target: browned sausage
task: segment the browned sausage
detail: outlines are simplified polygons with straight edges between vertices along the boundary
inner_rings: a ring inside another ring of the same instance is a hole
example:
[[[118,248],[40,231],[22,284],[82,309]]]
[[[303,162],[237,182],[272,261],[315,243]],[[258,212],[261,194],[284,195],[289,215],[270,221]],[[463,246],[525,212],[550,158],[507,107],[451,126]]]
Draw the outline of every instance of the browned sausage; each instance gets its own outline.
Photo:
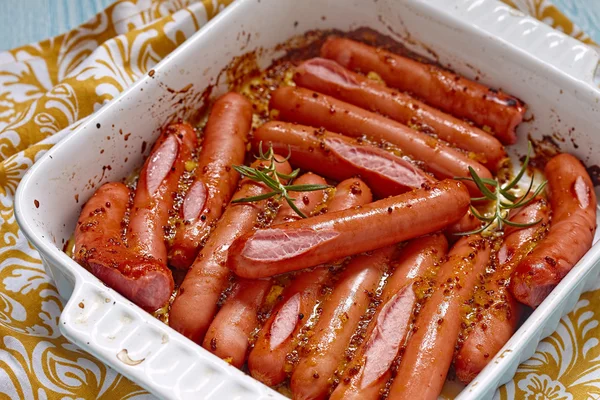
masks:
[[[272,285],[271,280],[256,280],[240,279],[234,283],[231,294],[217,314],[208,329],[202,345],[205,348],[237,368],[241,368],[245,361],[251,333],[258,325],[258,313],[261,306]]]
[[[271,315],[259,332],[255,345],[248,358],[248,367],[251,375],[256,379],[270,386],[274,386],[284,381],[286,377],[287,356],[293,351],[297,344],[300,332],[304,329],[319,297],[321,288],[331,277],[330,271],[326,268],[317,268],[300,273],[282,294],[282,299],[275,307]],[[327,206],[326,211],[333,212],[357,207],[372,202],[371,190],[360,179],[352,178],[340,183],[337,187],[333,198]]]
[[[263,280],[253,280],[239,279],[235,286],[233,291],[227,299],[211,324],[204,339],[203,347],[239,368],[245,363],[251,333],[260,326],[258,318],[261,306],[272,285],[271,279]],[[305,215],[309,215],[324,198],[324,191],[301,192],[293,193],[295,206]],[[302,218],[284,201],[273,223],[281,223]],[[326,185],[326,181],[319,176],[309,172],[295,180],[293,184],[317,184]]]
[[[504,230],[504,237],[503,242],[498,252],[498,266],[486,278],[486,284],[478,290],[476,297],[479,316],[471,330],[466,333],[468,337],[460,344],[460,349],[455,357],[454,364],[456,374],[459,379],[467,385],[488,363],[512,336],[516,329],[521,313],[521,306],[514,298],[507,287],[511,273],[516,266],[546,234],[551,209],[544,198],[538,198],[526,206],[513,212],[509,216],[510,221],[521,224],[530,224],[540,220],[539,224],[526,228],[506,226]]]
[[[433,65],[423,63],[380,49],[347,39],[331,37],[325,42],[321,49],[321,56],[334,60],[350,70],[357,70],[367,73],[372,71],[377,73],[388,85],[414,94],[432,106],[438,108],[459,118],[467,118],[482,127],[488,126],[504,144],[514,144],[516,140],[515,128],[522,121],[526,108],[523,102],[516,98],[500,91],[485,86]]]
[[[593,184],[583,164],[574,155],[562,154],[551,159],[546,166],[545,173],[547,179],[552,213],[552,223],[547,237],[525,258],[518,265],[511,278],[510,289],[517,300],[532,307],[537,307],[561,280],[591,247],[596,227],[596,215],[597,203]]]
[[[364,340],[354,354],[352,360],[346,369],[340,383],[331,395],[330,400],[353,399],[360,400],[379,399],[384,388],[391,375],[391,366],[410,331],[410,324],[417,299],[412,285],[425,275],[434,273],[435,267],[446,255],[448,244],[444,236],[440,234],[433,234],[412,240],[402,249],[398,263],[385,285],[381,298],[381,304],[375,313],[364,335]]]
[[[131,191],[122,183],[107,183],[100,187],[84,206],[78,221],[75,233],[75,248],[74,255],[77,262],[86,267],[107,285],[120,293],[141,307],[149,311],[153,311],[161,307],[169,300],[174,286],[172,275],[164,263],[135,254],[126,247],[124,241],[124,231],[126,227],[123,223],[130,201]]]
[[[201,151],[198,157],[195,177],[183,201],[180,211],[180,222],[176,228],[175,236],[169,249],[169,265],[175,268],[186,269],[191,265],[208,235],[234,193],[240,176],[231,166],[244,164],[245,146],[252,119],[252,107],[248,100],[241,95],[231,92],[218,98],[212,108],[204,132]]]
[[[334,284],[330,294],[323,302],[321,306],[322,311],[306,347],[301,351],[301,358],[291,377],[290,385],[294,399],[302,400],[315,399],[324,399],[328,394],[336,371],[344,360],[347,348],[361,318],[366,312],[381,278],[391,260],[397,252],[397,246],[389,246],[378,250],[370,254],[359,255],[351,260],[344,271],[340,273],[339,280]]]
[[[390,88],[356,73],[352,72],[333,61],[322,58],[315,58],[304,62],[295,69],[294,80],[297,85],[328,95],[372,111],[381,113],[403,124],[411,126],[420,131],[435,134],[441,139],[455,146],[470,152],[478,160],[492,171],[496,171],[506,156],[505,148],[497,139],[480,129],[462,120],[442,112],[419,101],[407,94]]]
[[[470,198],[465,186],[458,181],[446,180],[424,189],[419,189],[396,196],[377,201],[364,206],[357,210],[348,210],[325,214],[299,221],[277,225],[242,236],[233,243],[229,254],[228,265],[238,276],[249,278],[265,277],[310,267],[396,243],[440,230],[460,219],[466,211]]]
[[[469,232],[474,231],[481,227],[481,221],[474,216],[469,209],[462,218],[457,222],[451,225],[444,231],[449,241],[453,242],[459,239],[460,237],[459,233]]]
[[[170,325],[180,333],[198,343],[202,340],[209,325],[217,310],[217,303],[222,292],[227,286],[230,273],[226,266],[227,254],[231,243],[237,238],[247,232],[251,231],[255,225],[259,213],[264,210],[265,201],[257,203],[231,203],[226,209],[206,244],[197,257],[187,274],[180,288],[179,293],[172,305],[170,312]],[[261,183],[257,183],[244,178],[235,194],[234,200],[266,193],[270,190]],[[276,163],[277,171],[286,174],[292,172],[289,163]],[[257,161],[252,166],[258,169],[263,162]]]
[[[274,150],[282,154],[289,150],[291,156],[290,161],[294,166],[309,170],[336,180],[341,180],[359,175],[376,194],[381,197],[393,196],[415,188],[419,188],[426,184],[433,183],[434,179],[407,161],[373,145],[320,129],[289,123],[271,121],[261,126],[254,132],[253,141],[255,149],[261,143],[272,144]]]
[[[135,195],[128,230],[128,245],[136,253],[140,253],[153,258],[165,264],[167,263],[167,250],[165,238],[165,227],[168,226],[169,214],[173,207],[175,195],[178,191],[179,181],[185,170],[185,163],[192,159],[192,155],[197,143],[195,130],[188,124],[175,124],[167,127],[155,144],[140,173]]]
[[[390,387],[389,398],[397,400],[409,399],[436,400],[441,391],[451,364],[455,346],[463,319],[464,304],[473,294],[477,286],[481,283],[490,255],[490,244],[479,235],[472,235],[459,240],[449,253],[449,259],[441,267],[435,282],[434,292],[421,308],[410,338],[401,359],[396,376]]]
[[[353,137],[361,138],[365,136],[374,140],[388,142],[398,147],[401,152],[415,160],[422,162],[422,168],[433,173],[437,178],[442,179],[458,177],[470,177],[468,168],[472,167],[480,177],[491,178],[491,173],[485,167],[462,152],[449,146],[433,137],[414,130],[393,120],[322,94],[307,89],[291,87],[282,87],[272,92],[270,103],[271,107],[279,111],[279,118],[284,120],[327,129],[331,131]],[[469,183],[470,190],[475,196],[480,196],[479,191],[474,184]]]

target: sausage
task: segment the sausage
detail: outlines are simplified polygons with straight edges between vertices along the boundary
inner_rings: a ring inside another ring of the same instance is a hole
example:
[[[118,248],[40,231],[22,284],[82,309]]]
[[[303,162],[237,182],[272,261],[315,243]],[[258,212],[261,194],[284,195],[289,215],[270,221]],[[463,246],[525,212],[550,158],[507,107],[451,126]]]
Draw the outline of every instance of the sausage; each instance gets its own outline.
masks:
[[[549,161],[545,168],[545,174],[548,180],[549,195],[552,212],[552,224],[546,238],[526,257],[518,265],[511,278],[510,290],[518,301],[532,307],[537,307],[561,280],[591,247],[596,227],[596,214],[597,202],[593,184],[583,164],[574,156],[567,154],[560,154]]]
[[[293,197],[295,206],[304,214],[308,216],[315,210],[317,206],[324,202],[325,198],[325,190],[316,190],[318,191],[298,192],[290,192],[292,197]],[[302,217],[296,213],[288,203],[284,202],[278,211],[276,216],[273,221],[273,224],[277,224],[294,221],[302,219]],[[311,172],[307,172],[296,179],[293,183],[295,185],[327,185],[327,182],[322,177]]]
[[[80,215],[75,232],[75,246],[74,255],[77,262],[90,269],[92,273],[110,287],[114,289],[133,302],[148,311],[153,311],[164,305],[169,299],[172,293],[174,285],[171,273],[164,263],[136,254],[126,247],[124,240],[124,231],[126,227],[123,223],[130,202],[131,192],[123,183],[107,183],[100,187],[84,206]]]
[[[339,366],[343,364],[348,346],[361,318],[367,311],[382,276],[397,251],[397,246],[389,246],[377,250],[370,254],[359,255],[351,260],[334,285],[329,296],[324,300],[321,306],[322,312],[307,345],[302,351],[300,360],[291,376],[290,386],[294,399],[323,399],[327,396]]]
[[[515,331],[523,308],[514,298],[508,290],[507,285],[513,269],[535,246],[545,235],[549,225],[550,208],[545,199],[540,197],[534,200],[523,208],[513,211],[509,217],[510,221],[521,224],[529,224],[540,221],[537,225],[525,228],[512,227],[507,225],[504,230],[504,237],[497,255],[499,265],[486,278],[486,284],[476,294],[478,313],[481,317],[467,333],[466,339],[460,344],[460,348],[455,357],[454,364],[456,375],[463,383],[467,384],[479,373],[507,342]]]
[[[266,203],[263,201],[258,203],[230,203],[221,217],[205,245],[188,271],[170,311],[170,326],[185,336],[198,343],[202,340],[217,310],[217,303],[221,294],[227,287],[230,274],[226,264],[227,256],[231,243],[243,234],[252,230],[260,213],[265,209]],[[232,199],[238,199],[255,196],[271,191],[261,183],[254,182],[248,179],[243,179]],[[289,175],[291,169],[288,162],[276,163],[277,171]],[[265,162],[258,160],[252,164],[252,168],[258,168]]]
[[[272,285],[271,279],[263,280],[254,280],[240,279],[235,285],[233,291],[217,314],[210,326],[204,339],[203,347],[220,357],[229,361],[233,365],[239,368],[244,364],[249,344],[249,339],[252,333],[259,325],[258,319],[261,306]],[[294,202],[301,212],[309,215],[324,198],[324,191],[299,192],[291,194],[296,198]],[[281,207],[272,223],[282,223],[286,221],[295,220],[301,217],[285,202]],[[309,172],[295,180],[293,184],[320,184],[325,185],[326,181],[322,178]]]
[[[460,181],[446,180],[424,189],[419,189],[396,196],[373,202],[358,209],[341,211],[320,215],[300,221],[277,225],[242,236],[233,243],[229,254],[228,265],[238,276],[249,278],[265,277],[310,267],[403,241],[437,231],[459,220],[464,214],[469,204],[469,193]]]
[[[249,345],[249,338],[252,332],[258,325],[258,313],[261,306],[272,285],[271,280],[256,280],[240,279],[234,283],[231,294],[217,314],[208,329],[202,345],[206,349],[238,368],[242,367],[246,358],[246,352]]]
[[[372,201],[372,194],[370,189],[361,179],[355,178],[350,178],[341,182],[336,186],[336,190],[334,196],[327,206],[327,212],[334,212],[348,209],[357,208]]]
[[[423,63],[380,49],[347,39],[331,37],[321,47],[321,56],[335,61],[351,70],[358,70],[365,73],[376,72],[389,86],[412,93],[430,105],[462,119],[467,118],[482,127],[488,126],[503,144],[514,144],[516,140],[515,128],[523,119],[527,107],[522,101],[501,91],[490,88],[433,65]]]
[[[503,146],[496,138],[480,129],[462,120],[431,107],[407,94],[393,89],[353,72],[330,60],[322,58],[314,58],[304,62],[297,67],[294,76],[294,82],[299,86],[328,95],[362,108],[385,115],[401,123],[412,127],[422,132],[433,133],[439,138],[455,146],[470,152],[474,158],[478,160],[492,171],[496,171],[507,155]]]
[[[256,149],[262,142],[272,144],[274,151],[282,153],[290,151],[290,162],[295,166],[312,171],[339,181],[359,175],[378,196],[385,197],[396,195],[415,188],[419,188],[426,184],[433,183],[434,179],[407,161],[384,150],[363,142],[323,130],[290,123],[271,121],[261,126],[253,134],[253,144]]]
[[[481,227],[481,221],[474,216],[469,209],[462,218],[457,222],[453,224],[446,228],[444,232],[447,236],[448,240],[452,242],[456,241],[459,237],[460,233],[468,232],[476,230]]]
[[[300,273],[282,293],[282,299],[275,307],[259,333],[255,345],[248,358],[248,366],[250,374],[256,379],[270,386],[275,386],[284,381],[288,367],[287,357],[295,348],[300,335],[307,323],[320,295],[321,288],[331,277],[330,269],[318,267],[313,270],[308,270]],[[340,183],[336,188],[335,193],[324,211],[333,212],[357,207],[372,202],[371,192],[366,184],[357,178],[351,178]]]
[[[398,264],[387,281],[381,296],[381,306],[376,310],[364,335],[364,340],[358,347],[339,384],[332,394],[329,400],[353,399],[360,400],[379,399],[391,374],[390,368],[410,329],[410,324],[417,299],[412,285],[426,274],[433,273],[439,262],[445,258],[448,247],[448,243],[444,236],[438,233],[411,240],[402,250]]]
[[[175,268],[186,269],[191,265],[201,247],[235,191],[240,175],[230,166],[244,164],[245,147],[252,120],[252,106],[246,98],[236,93],[230,92],[218,98],[212,108],[205,128],[194,180],[187,192],[180,209],[179,220],[172,243],[169,248],[169,265]]]
[[[458,177],[470,177],[469,167],[473,168],[481,178],[492,178],[491,173],[485,167],[462,152],[453,148],[433,137],[409,128],[393,120],[322,94],[307,89],[291,87],[282,87],[272,92],[270,103],[271,108],[278,110],[280,119],[287,121],[324,128],[334,132],[353,137],[361,138],[365,135],[373,140],[388,142],[398,147],[401,152],[415,160],[422,162],[422,168],[433,173],[438,179],[444,179]],[[474,184],[467,183],[474,196],[482,195]]]
[[[167,127],[156,142],[140,173],[130,217],[130,221],[127,234],[129,247],[135,252],[151,257],[165,264],[167,263],[167,247],[165,237],[165,227],[168,226],[169,214],[173,207],[175,196],[178,191],[179,181],[185,170],[185,163],[192,159],[192,153],[195,149],[197,144],[196,134],[193,128],[188,124],[174,124]]]
[[[441,266],[435,281],[434,292],[421,308],[397,370],[396,377],[390,385],[389,399],[409,399],[436,400],[441,391],[451,364],[454,351],[463,318],[462,314],[465,304],[472,296],[477,286],[481,284],[490,255],[490,244],[479,235],[471,235],[460,239],[451,250],[447,261]]]

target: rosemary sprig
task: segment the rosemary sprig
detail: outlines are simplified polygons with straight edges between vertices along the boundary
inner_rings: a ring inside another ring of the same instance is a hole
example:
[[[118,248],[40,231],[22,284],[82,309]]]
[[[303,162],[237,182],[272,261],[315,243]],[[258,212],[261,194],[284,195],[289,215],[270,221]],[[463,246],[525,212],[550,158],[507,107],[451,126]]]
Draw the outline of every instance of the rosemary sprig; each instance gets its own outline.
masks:
[[[535,175],[533,175],[526,192],[523,196],[518,197],[509,191],[517,186],[519,182],[525,174],[530,158],[532,147],[531,142],[529,142],[527,155],[525,159],[522,167],[518,173],[511,181],[504,185],[500,185],[498,181],[496,180],[479,177],[475,170],[469,166],[469,172],[472,177],[458,177],[454,179],[474,182],[483,195],[482,197],[471,198],[471,201],[493,201],[495,210],[493,216],[487,217],[481,214],[471,205],[470,210],[474,216],[485,223],[481,228],[472,231],[457,233],[457,235],[468,235],[480,233],[487,229],[496,221],[500,231],[504,224],[514,227],[523,228],[529,227],[538,224],[541,220],[530,223],[523,224],[512,222],[506,217],[509,210],[526,206],[530,203],[540,194],[548,182],[544,180],[529,197],[533,187]],[[488,186],[492,187],[493,191],[488,188]]]
[[[282,163],[290,159],[291,151],[288,152],[288,156],[283,161],[277,161],[271,144],[266,152],[263,151],[262,141],[259,144],[259,155],[254,157],[263,161],[269,162],[269,165],[259,169],[241,165],[232,166],[241,176],[246,177],[254,181],[263,183],[273,191],[260,195],[233,200],[232,203],[242,203],[255,202],[275,197],[279,200],[284,199],[295,212],[304,219],[308,217],[298,209],[294,202],[296,199],[291,197],[289,192],[301,192],[323,190],[330,188],[330,185],[311,184],[295,185],[285,185],[280,180],[291,180],[297,177],[300,170],[296,169],[290,174],[284,174],[276,171],[276,163]]]

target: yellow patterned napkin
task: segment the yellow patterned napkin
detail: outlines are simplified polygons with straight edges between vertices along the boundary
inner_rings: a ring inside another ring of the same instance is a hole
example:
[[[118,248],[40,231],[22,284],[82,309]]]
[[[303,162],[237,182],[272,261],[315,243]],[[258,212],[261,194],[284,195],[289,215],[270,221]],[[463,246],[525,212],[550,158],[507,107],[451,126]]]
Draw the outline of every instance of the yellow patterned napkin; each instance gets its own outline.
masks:
[[[0,398],[20,399],[73,398],[125,399],[150,397],[146,392],[61,337],[57,324],[63,304],[49,277],[42,268],[39,257],[19,231],[13,214],[13,197],[20,179],[32,163],[88,116],[114,98],[195,32],[232,0],[119,0],[87,23],[72,31],[52,39],[0,53],[0,231]],[[557,332],[541,344],[536,355],[519,369],[514,380],[500,391],[503,398],[558,399],[580,399],[584,393],[600,394],[600,347],[596,338],[600,336],[598,325],[600,306],[591,301],[600,293],[592,292],[583,295],[575,310],[562,321]],[[587,43],[592,41],[546,0],[503,0],[509,4],[546,22]]]

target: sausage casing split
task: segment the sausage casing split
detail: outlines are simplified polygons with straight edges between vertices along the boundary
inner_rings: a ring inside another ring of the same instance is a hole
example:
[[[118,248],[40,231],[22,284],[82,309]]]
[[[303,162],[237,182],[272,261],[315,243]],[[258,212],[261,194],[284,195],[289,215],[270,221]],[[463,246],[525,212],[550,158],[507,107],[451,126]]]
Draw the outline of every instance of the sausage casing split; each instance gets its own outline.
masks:
[[[434,292],[421,308],[410,338],[401,359],[396,376],[390,387],[389,398],[401,400],[408,399],[436,400],[441,391],[451,364],[462,321],[464,304],[472,296],[477,285],[481,283],[490,255],[490,244],[479,235],[471,235],[460,239],[451,250],[447,260],[440,268],[435,281]]]
[[[290,381],[290,385],[294,399],[325,399],[330,389],[332,379],[338,368],[345,361],[346,350],[362,316],[366,313],[367,309],[373,298],[379,282],[389,263],[397,251],[396,246],[389,246],[374,251],[370,254],[359,255],[352,259],[340,274],[339,279],[333,286],[330,293],[321,305],[322,312],[306,346],[301,351],[301,359],[295,368]]]
[[[217,310],[217,304],[222,292],[227,288],[230,272],[226,265],[227,254],[231,244],[237,238],[247,232],[251,231],[255,225],[259,213],[264,210],[265,201],[257,203],[230,203],[221,217],[203,249],[199,253],[187,274],[180,288],[179,293],[172,305],[170,312],[170,326],[180,333],[198,343],[202,340]],[[233,198],[238,199],[267,193],[269,189],[261,183],[254,182],[248,179],[243,179]],[[288,162],[276,163],[277,171],[289,175],[291,169]],[[263,162],[257,160],[251,167],[259,168]]]
[[[567,154],[561,154],[551,159],[546,166],[545,173],[548,183],[549,195],[552,212],[551,226],[548,234],[527,257],[520,262],[511,277],[510,290],[518,301],[532,307],[537,307],[561,280],[591,247],[596,228],[596,216],[597,202],[593,184],[583,164],[574,156]]]
[[[490,88],[433,65],[423,63],[380,49],[347,39],[331,37],[321,47],[321,56],[335,61],[351,70],[359,70],[365,73],[375,72],[390,86],[412,93],[427,103],[459,118],[467,118],[482,127],[488,126],[504,144],[514,144],[516,140],[515,128],[523,119],[526,109],[525,104],[518,99],[505,93]]]
[[[437,231],[459,220],[467,210],[470,200],[469,194],[465,186],[460,182],[452,180],[445,180],[426,188],[419,189],[396,196],[373,202],[358,209],[335,212],[317,216],[300,221],[277,225],[242,236],[234,242],[229,253],[228,266],[239,276],[250,278],[266,277],[310,267],[329,262],[348,256],[372,250]]]
[[[481,178],[492,178],[490,171],[484,166],[459,150],[453,148],[433,137],[410,128],[393,120],[342,101],[307,89],[295,87],[281,87],[271,93],[270,107],[279,111],[279,119],[322,128],[351,137],[361,138],[365,136],[371,139],[390,143],[397,147],[402,153],[417,161],[422,162],[422,167],[440,179],[459,177],[470,177],[469,167],[473,168]],[[466,184],[472,193],[477,196],[481,195],[476,186],[470,182]]]
[[[231,92],[217,99],[212,108],[205,128],[202,143],[202,149],[199,155],[195,178],[184,198],[180,211],[180,223],[176,227],[175,236],[169,248],[169,264],[175,268],[186,269],[191,265],[201,247],[235,191],[240,175],[230,166],[244,164],[245,147],[252,120],[252,108],[250,102],[241,95]]]
[[[331,96],[369,110],[373,112],[379,112],[401,123],[415,128],[420,131],[434,133],[441,139],[452,145],[473,153],[474,157],[492,171],[496,171],[506,157],[506,153],[504,147],[496,138],[480,129],[462,120],[440,111],[416,99],[405,93],[389,88],[384,85],[353,72],[330,60],[321,58],[314,58],[304,62],[297,67],[294,76],[294,80],[297,85]]]
[[[165,229],[169,221],[169,214],[174,204],[175,195],[178,191],[179,181],[185,170],[185,163],[192,159],[192,154],[197,144],[196,134],[193,128],[188,124],[174,124],[168,126],[156,142],[140,173],[132,208],[128,230],[128,246],[136,253],[140,253],[157,260],[167,265],[167,246],[165,238]]]
[[[147,311],[153,311],[164,305],[172,294],[174,283],[171,273],[163,262],[134,253],[126,246],[124,240],[124,220],[130,200],[131,191],[122,183],[108,183],[101,186],[84,206],[78,221],[75,233],[75,247],[74,254],[76,261],[90,269],[92,273],[108,285]]]
[[[289,151],[290,161],[294,166],[310,170],[339,181],[359,175],[378,196],[385,197],[396,195],[434,182],[434,179],[407,161],[384,150],[367,143],[363,143],[347,137],[320,129],[289,123],[272,121],[263,125],[254,132],[253,139],[254,148],[263,143],[272,145],[274,150],[282,154]]]
[[[454,365],[456,375],[463,383],[467,384],[481,371],[506,343],[515,332],[522,310],[522,305],[517,302],[507,288],[510,276],[519,261],[523,259],[546,234],[550,215],[550,208],[545,199],[540,197],[534,200],[524,207],[513,211],[508,217],[511,222],[521,224],[530,224],[540,221],[537,225],[525,228],[505,226],[503,242],[497,254],[498,262],[496,269],[487,276],[485,285],[476,294],[478,312],[481,317],[470,330],[455,356]]]
[[[439,233],[415,239],[407,243],[400,253],[396,266],[386,283],[381,298],[381,303],[374,315],[364,335],[364,340],[357,349],[352,360],[346,369],[340,383],[331,395],[330,400],[354,399],[359,400],[379,399],[384,388],[391,375],[391,366],[406,338],[409,333],[410,325],[417,299],[413,289],[413,283],[432,271],[439,262],[445,258],[448,246],[447,240]]]
[[[272,285],[271,279],[263,280],[255,280],[239,279],[231,293],[211,324],[204,339],[203,347],[220,357],[228,360],[230,364],[240,368],[245,362],[251,334],[259,325],[259,313],[265,299]],[[324,190],[301,192],[292,193],[296,207],[306,215],[310,215],[314,208],[324,200]],[[272,223],[280,223],[301,218],[288,203],[284,201]],[[297,185],[306,184],[315,184],[326,185],[326,181],[319,176],[309,172],[296,179],[293,184]]]
[[[300,273],[282,293],[282,299],[275,307],[259,333],[255,345],[248,358],[248,366],[250,374],[255,378],[270,386],[274,386],[284,381],[288,371],[287,357],[296,347],[299,334],[305,326],[318,300],[322,286],[332,277],[328,268],[318,267],[317,268]],[[366,204],[372,201],[371,192],[366,184],[357,178],[350,178],[338,184],[333,197],[327,206],[327,212],[333,212],[352,208]]]

